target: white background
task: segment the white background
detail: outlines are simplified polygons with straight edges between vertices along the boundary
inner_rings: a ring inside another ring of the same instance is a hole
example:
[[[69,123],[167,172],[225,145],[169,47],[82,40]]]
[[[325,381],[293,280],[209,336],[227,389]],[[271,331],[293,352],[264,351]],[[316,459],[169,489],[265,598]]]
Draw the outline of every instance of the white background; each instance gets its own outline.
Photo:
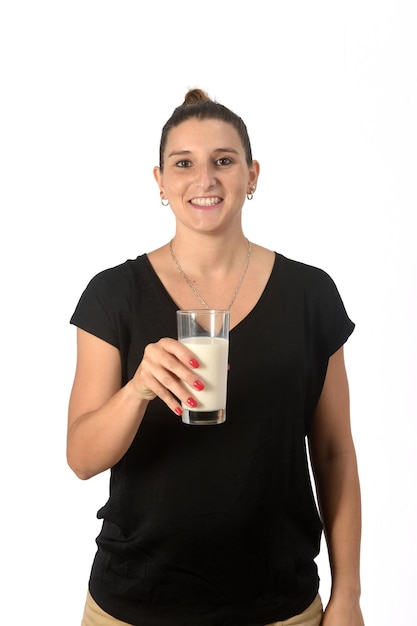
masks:
[[[0,429],[2,610],[9,626],[37,623],[64,626],[79,624],[99,524],[94,515],[106,499],[108,474],[81,483],[65,466],[66,411],[75,362],[75,331],[67,322],[85,285],[96,272],[164,244],[173,233],[171,210],[161,207],[151,168],[157,163],[161,127],[190,86],[199,86],[243,117],[249,128],[255,157],[262,165],[256,198],[245,206],[245,233],[252,240],[328,271],[336,282],[357,329],[345,348],[352,395],[352,422],[359,460],[363,497],[363,607],[367,626],[409,623],[415,613],[416,515],[416,271],[417,73],[416,20],[412,11],[414,1],[242,1],[178,2],[0,0],[0,139],[2,412]],[[324,601],[328,596],[328,571],[325,550],[319,560]]]

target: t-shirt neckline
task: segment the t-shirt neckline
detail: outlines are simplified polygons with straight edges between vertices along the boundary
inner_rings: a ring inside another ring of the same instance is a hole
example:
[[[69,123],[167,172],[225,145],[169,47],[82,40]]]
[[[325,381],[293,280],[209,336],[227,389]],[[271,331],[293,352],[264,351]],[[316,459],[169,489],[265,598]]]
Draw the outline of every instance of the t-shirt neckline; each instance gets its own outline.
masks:
[[[274,251],[275,257],[274,262],[269,276],[265,286],[258,300],[252,308],[244,318],[229,330],[231,333],[243,326],[247,323],[262,305],[271,287],[272,279],[278,267],[278,259],[282,256],[275,252]],[[166,288],[155,270],[146,253],[145,253],[138,258],[144,259],[147,268],[157,284],[161,292],[169,303],[171,307],[174,307],[176,311],[181,309],[180,308]]]

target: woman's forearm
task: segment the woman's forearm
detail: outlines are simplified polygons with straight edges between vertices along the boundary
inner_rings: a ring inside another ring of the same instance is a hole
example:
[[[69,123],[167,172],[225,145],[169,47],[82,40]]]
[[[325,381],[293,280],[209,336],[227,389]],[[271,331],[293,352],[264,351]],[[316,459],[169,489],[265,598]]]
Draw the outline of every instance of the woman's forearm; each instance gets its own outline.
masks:
[[[361,500],[356,458],[353,446],[350,451],[343,452],[322,460],[315,468],[315,472],[318,497],[329,555],[332,578],[332,596],[342,597],[354,601],[360,597],[360,554],[361,532]]]
[[[115,465],[122,457],[130,446],[137,432],[149,401],[139,399],[132,383],[128,384],[118,391],[100,408],[83,414],[72,420],[68,429],[67,442],[67,454],[68,464],[78,477],[85,480],[106,470]]]

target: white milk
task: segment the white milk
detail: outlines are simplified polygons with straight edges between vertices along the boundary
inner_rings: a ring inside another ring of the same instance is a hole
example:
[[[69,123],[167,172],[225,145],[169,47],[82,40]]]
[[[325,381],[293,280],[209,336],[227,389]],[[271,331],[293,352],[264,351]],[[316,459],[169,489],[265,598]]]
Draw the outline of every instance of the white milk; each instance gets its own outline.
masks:
[[[199,379],[204,383],[205,387],[203,391],[196,391],[194,387],[189,387],[192,394],[196,399],[198,403],[197,407],[192,409],[194,411],[215,411],[226,407],[227,374],[228,362],[228,340],[223,338],[203,337],[188,338],[181,339],[181,343],[187,346],[194,354],[200,365],[195,371]],[[188,405],[183,404],[183,408],[190,409]]]

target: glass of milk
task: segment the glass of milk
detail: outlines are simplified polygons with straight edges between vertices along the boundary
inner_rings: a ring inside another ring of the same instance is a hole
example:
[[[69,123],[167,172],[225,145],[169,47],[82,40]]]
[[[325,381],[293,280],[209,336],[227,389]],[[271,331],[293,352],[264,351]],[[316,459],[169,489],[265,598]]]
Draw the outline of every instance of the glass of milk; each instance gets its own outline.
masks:
[[[200,425],[222,424],[226,418],[226,405],[229,339],[229,311],[213,309],[196,309],[194,310],[177,310],[177,318],[178,340],[191,350],[199,364],[198,377],[204,384],[204,389],[198,392],[196,397],[198,404],[196,408],[192,409],[187,405],[182,404],[182,421],[187,424]],[[190,387],[190,392],[194,395],[195,389]]]

